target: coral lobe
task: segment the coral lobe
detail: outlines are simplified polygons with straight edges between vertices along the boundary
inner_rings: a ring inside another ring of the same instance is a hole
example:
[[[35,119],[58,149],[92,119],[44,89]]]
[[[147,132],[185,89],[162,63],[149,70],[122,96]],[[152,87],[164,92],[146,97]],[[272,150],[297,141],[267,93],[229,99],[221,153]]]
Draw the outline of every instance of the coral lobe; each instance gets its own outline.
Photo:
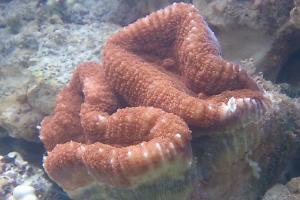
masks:
[[[88,186],[94,183],[104,183],[110,185],[126,187],[136,187],[142,183],[154,181],[162,176],[171,177],[184,174],[191,162],[190,131],[184,121],[175,115],[154,107],[139,107],[120,109],[113,113],[118,105],[116,97],[112,92],[103,75],[102,66],[95,63],[84,63],[79,66],[74,73],[69,85],[65,87],[57,97],[56,107],[53,115],[48,117],[43,121],[40,138],[49,152],[43,164],[49,176],[66,190],[73,192],[80,188]]]
[[[224,123],[237,118],[242,110],[251,110],[255,112],[263,107],[263,97],[256,84],[239,65],[228,62],[221,58],[217,40],[205,22],[192,5],[180,3],[168,7],[139,20],[120,31],[109,39],[104,48],[104,69],[110,83],[115,91],[119,94],[132,106],[154,106],[182,117],[190,125],[205,128]],[[228,104],[230,97],[236,102],[237,110],[230,110]]]

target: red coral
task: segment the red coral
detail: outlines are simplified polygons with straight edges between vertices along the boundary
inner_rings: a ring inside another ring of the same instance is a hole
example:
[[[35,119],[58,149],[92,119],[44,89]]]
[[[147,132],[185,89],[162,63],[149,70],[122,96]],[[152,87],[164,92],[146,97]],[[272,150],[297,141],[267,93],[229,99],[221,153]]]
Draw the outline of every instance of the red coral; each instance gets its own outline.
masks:
[[[45,169],[51,178],[67,190],[75,190],[81,187],[98,182],[116,186],[132,187],[165,176],[182,175],[190,165],[191,159],[191,149],[190,145],[191,135],[187,125],[177,116],[152,107],[140,107],[121,109],[110,115],[116,109],[117,103],[116,98],[105,81],[101,66],[94,63],[86,63],[80,65],[74,73],[70,84],[63,89],[58,97],[54,114],[43,121],[40,138],[49,152],[44,164]]]
[[[216,127],[221,124],[240,117],[241,113],[250,112],[257,113],[263,109],[263,96],[256,84],[239,65],[228,62],[221,57],[217,39],[199,14],[197,9],[189,4],[179,3],[154,13],[126,27],[109,39],[104,49],[104,66],[106,75],[114,90],[118,93],[132,106],[153,106],[175,114],[183,118],[188,124],[204,128]]]
[[[79,66],[74,73],[69,85],[65,87],[57,97],[56,107],[53,115],[44,119],[42,124],[41,139],[48,151],[48,156],[45,160],[45,168],[49,175],[65,189],[72,192],[80,188],[97,183],[103,183],[116,186],[133,187],[165,176],[174,178],[181,177],[188,169],[191,161],[190,132],[182,117],[188,124],[203,128],[212,128],[221,127],[229,122],[240,123],[237,119],[246,116],[250,121],[257,120],[265,110],[265,99],[255,83],[239,65],[228,62],[221,57],[217,41],[213,33],[192,5],[179,3],[154,13],[126,27],[109,39],[104,49],[104,73],[101,65],[93,63],[86,63]],[[118,100],[112,89],[130,106],[139,107],[121,109],[115,112],[118,107]],[[249,114],[255,118],[250,120]]]

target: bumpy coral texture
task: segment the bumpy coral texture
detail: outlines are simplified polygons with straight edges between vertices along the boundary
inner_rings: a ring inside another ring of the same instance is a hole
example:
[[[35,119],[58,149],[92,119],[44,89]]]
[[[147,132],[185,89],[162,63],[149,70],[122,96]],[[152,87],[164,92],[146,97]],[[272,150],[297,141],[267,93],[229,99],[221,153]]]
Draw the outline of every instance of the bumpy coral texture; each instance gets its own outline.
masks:
[[[160,109],[151,107],[138,107],[115,110],[118,106],[117,100],[105,80],[101,65],[93,63],[86,63],[80,65],[75,71],[69,84],[60,93],[57,98],[56,107],[53,115],[48,117],[43,121],[40,138],[49,152],[44,163],[45,169],[51,178],[68,191],[72,191],[82,187],[90,185],[95,182],[104,183],[109,185],[127,187],[134,187],[145,182],[156,180],[161,176],[175,176],[184,174],[191,162],[190,132],[184,121],[174,114],[164,112]]]
[[[124,28],[108,40],[104,48],[104,66],[107,79],[115,91],[120,95],[132,106],[150,106],[157,107],[180,116],[190,125],[206,129],[231,122],[246,113],[261,113],[264,109],[264,99],[256,84],[239,65],[226,61],[221,57],[217,39],[193,5],[183,3],[179,3],[167,7],[144,18]]]
[[[117,99],[112,92],[110,87],[105,80],[105,76],[100,65],[93,63],[85,63],[80,65],[74,73],[70,83],[64,88],[62,90],[57,97],[55,110],[53,115],[44,119],[42,124],[42,128],[40,137],[44,144],[46,149],[50,150],[54,148],[56,144],[61,144],[71,140],[79,142],[84,142],[85,140],[89,140],[93,133],[99,129],[101,129],[101,123],[97,122],[100,112],[103,116],[107,116],[117,109],[118,105]],[[85,129],[86,135],[83,135],[83,129]],[[93,128],[97,129],[93,132],[89,130],[93,130]],[[96,127],[89,127],[94,126]]]
[[[74,73],[70,82],[61,92],[58,96],[54,113],[43,120],[40,138],[49,152],[45,159],[44,166],[49,176],[53,179],[67,191],[73,191],[98,183],[126,187],[135,187],[146,182],[151,182],[165,176],[172,177],[182,177],[190,165],[192,152],[190,147],[191,133],[183,119],[190,125],[206,129],[220,127],[245,116],[247,120],[257,120],[266,108],[266,102],[264,96],[255,83],[240,66],[222,59],[216,38],[196,9],[190,4],[179,3],[175,4],[141,19],[125,28],[110,38],[104,48],[103,66],[95,63],[86,63],[79,66]],[[138,106],[117,110],[120,106],[120,98],[123,106]]]

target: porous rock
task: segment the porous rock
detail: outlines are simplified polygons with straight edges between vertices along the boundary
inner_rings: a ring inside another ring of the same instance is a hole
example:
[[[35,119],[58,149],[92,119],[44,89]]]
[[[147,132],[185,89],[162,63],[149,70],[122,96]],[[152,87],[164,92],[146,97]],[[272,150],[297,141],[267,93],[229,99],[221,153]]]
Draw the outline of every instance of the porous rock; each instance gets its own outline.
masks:
[[[43,116],[50,113],[54,105],[55,96],[62,86],[68,81],[75,66],[84,60],[98,60],[102,45],[105,41],[106,37],[118,29],[119,26],[103,22],[92,22],[87,24],[81,25],[73,23],[64,25],[61,16],[49,11],[47,6],[38,5],[36,1],[19,1],[2,2],[0,4],[0,53],[1,62],[0,67],[0,99],[1,103],[0,108],[0,137],[8,136],[33,141],[37,141],[38,126]]]
[[[300,177],[294,177],[296,178],[292,178],[286,185],[281,184],[277,184],[275,185],[267,191],[263,198],[263,200],[299,200],[300,198]]]
[[[38,199],[42,200],[53,199],[66,199],[66,196],[52,183],[46,177],[43,170],[27,162],[23,158],[19,153],[15,152],[9,152],[9,153],[0,157],[0,199],[15,200],[19,200],[32,199],[30,200]]]
[[[194,0],[193,2],[201,11],[206,18],[208,22],[214,29],[217,34],[224,52],[225,58],[239,62],[240,60],[252,58],[257,72],[264,72],[264,77],[278,83],[278,77],[282,68],[284,68],[285,62],[300,48],[299,39],[299,2],[291,0],[284,1],[278,0],[258,0],[250,1],[228,0]]]

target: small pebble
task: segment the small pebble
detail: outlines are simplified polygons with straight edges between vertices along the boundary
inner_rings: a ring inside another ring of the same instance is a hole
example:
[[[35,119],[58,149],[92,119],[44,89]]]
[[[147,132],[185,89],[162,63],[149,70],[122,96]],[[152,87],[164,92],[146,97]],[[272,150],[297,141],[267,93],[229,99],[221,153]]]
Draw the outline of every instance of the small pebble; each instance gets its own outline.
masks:
[[[37,198],[35,194],[35,190],[32,186],[28,185],[20,185],[16,187],[15,187],[13,191],[13,197],[17,200],[37,200]]]

